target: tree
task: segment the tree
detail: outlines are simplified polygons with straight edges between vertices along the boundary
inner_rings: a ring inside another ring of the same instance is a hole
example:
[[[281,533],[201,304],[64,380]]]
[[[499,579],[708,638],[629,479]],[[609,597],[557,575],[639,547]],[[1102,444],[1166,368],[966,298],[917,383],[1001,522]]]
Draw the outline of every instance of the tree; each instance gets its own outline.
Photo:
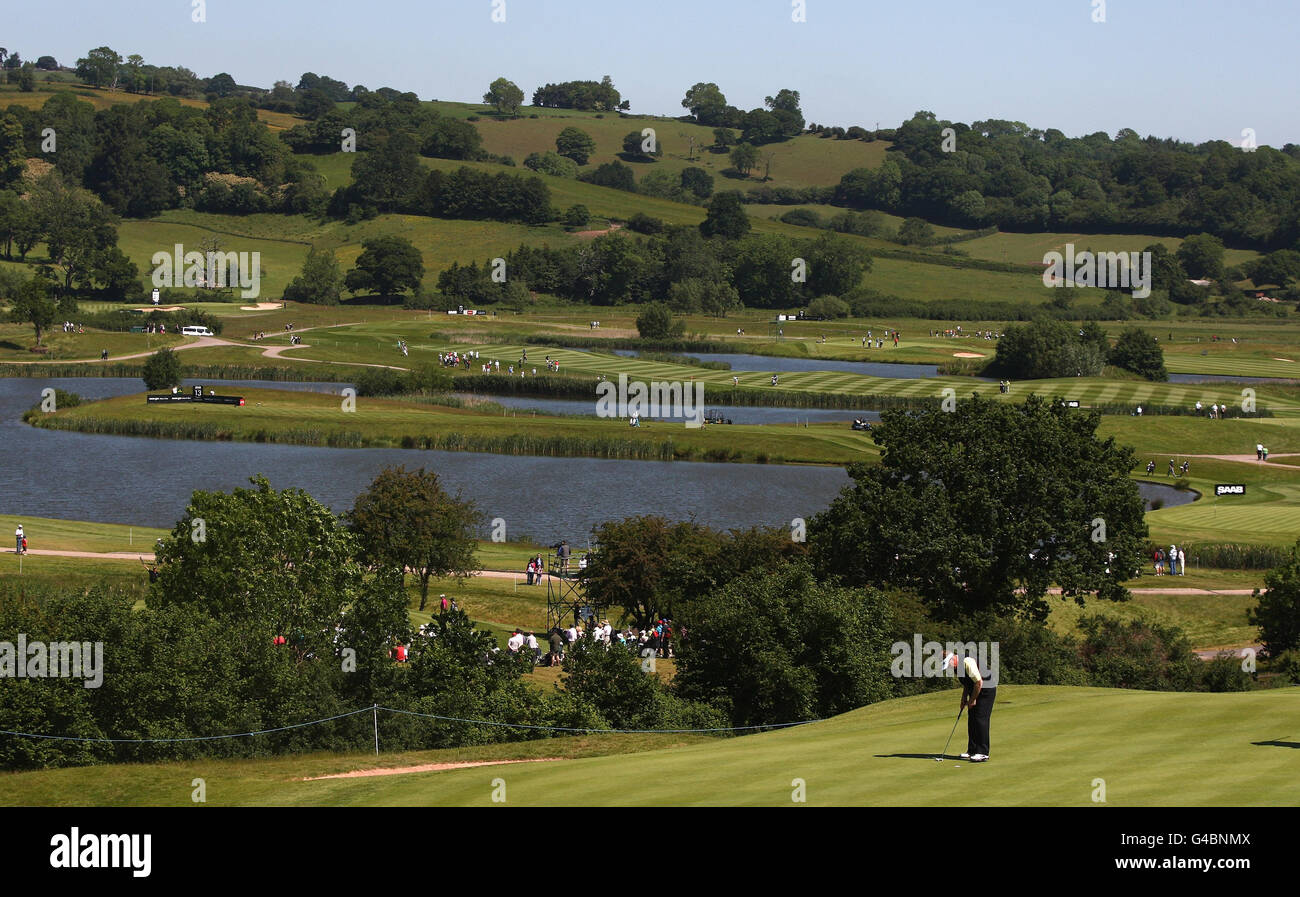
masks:
[[[18,185],[26,166],[26,151],[23,125],[11,114],[4,114],[0,119],[0,188],[12,186],[22,192]]]
[[[289,300],[324,305],[335,305],[339,303],[344,280],[338,260],[332,251],[313,247],[309,251],[299,275],[288,284],[284,291],[284,299]]]
[[[906,245],[928,245],[934,241],[934,228],[922,218],[906,218],[898,231],[898,241]]]
[[[282,635],[297,656],[332,656],[334,628],[361,590],[363,573],[355,559],[356,541],[337,516],[302,489],[273,490],[265,476],[251,478],[252,488],[238,488],[229,493],[195,491],[183,517],[157,546],[158,574],[147,599],[148,607],[195,606],[221,620],[243,623],[267,642]]]
[[[861,284],[864,274],[871,270],[872,258],[858,243],[834,234],[823,234],[806,251],[808,271],[807,281],[808,291],[815,297],[829,295],[842,296],[857,288]]]
[[[1283,249],[1272,252],[1258,260],[1251,274],[1251,279],[1257,285],[1274,284],[1284,289],[1290,281],[1300,277],[1300,251]]]
[[[1275,658],[1287,651],[1300,649],[1300,540],[1297,540],[1285,562],[1265,574],[1265,590],[1259,598],[1257,607],[1249,611],[1248,617],[1251,624],[1260,628],[1260,641],[1269,656]]]
[[[732,166],[744,176],[748,176],[751,170],[757,165],[759,156],[757,148],[748,142],[737,144],[732,150],[729,157]]]
[[[207,93],[212,94],[219,98],[229,97],[238,90],[237,83],[229,73],[222,72],[211,77],[207,83]],[[311,91],[304,91],[305,95]]]
[[[847,317],[850,311],[849,306],[842,300],[832,295],[822,295],[810,301],[808,307],[808,314],[812,317],[830,319]]]
[[[724,124],[728,106],[725,96],[716,83],[701,83],[694,84],[688,91],[680,104],[689,111],[699,124],[710,126]]]
[[[626,157],[642,161],[653,161],[656,156],[661,155],[662,151],[656,139],[652,144],[648,143],[650,138],[643,136],[641,131],[635,129],[624,136],[622,143],[623,151]]]
[[[465,160],[473,159],[480,151],[482,138],[476,127],[471,123],[447,116],[439,116],[424,132],[424,140],[421,146],[421,154],[432,157]]]
[[[42,55],[37,60],[35,64],[38,69],[49,71],[56,71],[60,68],[56,59],[49,55]]]
[[[786,564],[749,573],[689,605],[682,618],[690,635],[679,651],[673,689],[684,698],[724,704],[734,726],[762,725],[820,718],[839,714],[892,696],[894,682],[889,672],[893,622],[888,600],[880,591],[843,588],[821,582],[805,564]]]
[[[582,181],[629,192],[636,192],[637,188],[635,177],[631,168],[621,162],[614,161],[602,164],[595,169],[584,173],[578,178]]]
[[[810,549],[820,576],[840,576],[845,586],[876,584],[916,590],[940,619],[980,610],[1044,618],[1049,607],[1043,599],[1050,585],[1059,585],[1066,597],[1095,592],[1103,599],[1119,601],[1129,597],[1123,584],[1142,563],[1147,533],[1142,497],[1128,475],[1135,464],[1133,449],[1096,437],[1100,413],[1067,408],[1064,402],[1031,396],[1021,406],[976,397],[945,410],[938,406],[919,411],[886,411],[873,438],[881,447],[880,465],[850,464],[851,483],[808,527]]]
[[[590,213],[587,207],[581,204],[575,204],[567,209],[562,219],[564,224],[569,227],[578,227],[585,226],[590,220]]]
[[[1140,328],[1133,327],[1125,330],[1109,353],[1109,363],[1115,366],[1138,374],[1149,380],[1162,382],[1168,380],[1168,375],[1163,362],[1163,352],[1156,338]]]
[[[559,155],[570,159],[580,166],[585,165],[590,157],[595,151],[595,142],[587,133],[575,127],[570,126],[563,129],[556,138],[556,150]]]
[[[34,92],[36,80],[35,77],[35,68],[32,63],[28,62],[23,64],[17,73],[17,83],[21,92]]]
[[[731,191],[714,195],[709,205],[706,218],[698,227],[704,236],[720,236],[731,239],[737,239],[747,234],[751,226],[739,192]]]
[[[1206,279],[1217,280],[1222,278],[1224,271],[1223,261],[1224,257],[1224,244],[1219,238],[1207,233],[1187,237],[1177,251],[1176,257],[1190,277],[1197,279]]]
[[[122,57],[106,45],[88,52],[86,57],[77,60],[76,76],[95,87],[115,87]]]
[[[117,235],[113,217],[100,201],[89,191],[68,185],[56,169],[39,179],[32,187],[30,205],[47,247],[47,255],[52,265],[62,270],[64,290],[71,290],[88,282],[100,252],[117,243]]]
[[[499,77],[491,83],[488,91],[483,97],[483,103],[494,106],[499,114],[506,115],[514,115],[523,102],[525,94],[517,85],[503,77]]]
[[[346,274],[345,283],[347,289],[355,294],[364,291],[372,291],[381,296],[391,296],[408,291],[418,291],[425,272],[420,252],[410,241],[398,236],[383,235],[362,242],[363,251],[358,257],[355,267]]]
[[[170,348],[164,347],[150,356],[144,365],[142,376],[147,390],[162,390],[180,386],[184,378],[182,366],[178,355]]]
[[[43,332],[56,321],[57,305],[49,296],[49,282],[35,273],[31,278],[24,282],[18,290],[11,307],[11,317],[15,322],[31,324],[34,328],[37,347],[42,345]]]
[[[994,366],[1000,372],[1014,379],[1040,379],[1077,376],[1093,376],[1100,373],[1105,362],[1107,353],[1104,345],[1092,340],[1085,340],[1074,327],[1062,321],[1050,319],[1042,319],[1025,324],[1014,324],[1007,327],[996,348]]]
[[[543,153],[532,153],[526,157],[523,163],[525,168],[558,177],[577,178],[577,165],[571,160],[552,151],[547,151]]]
[[[714,180],[712,175],[699,167],[689,167],[682,169],[680,177],[681,187],[693,194],[697,199],[702,200],[708,199],[712,195],[714,188]]]
[[[392,135],[373,151],[358,155],[352,166],[353,183],[352,190],[365,202],[384,212],[405,210],[410,207],[415,189],[425,179],[425,167],[421,165],[413,138],[404,131]]]
[[[683,320],[674,321],[670,309],[661,303],[650,303],[644,307],[635,320],[639,335],[642,339],[659,340],[678,338],[684,333],[685,324]]]
[[[479,569],[475,556],[477,542],[475,532],[482,516],[472,502],[446,493],[436,473],[424,470],[408,471],[403,467],[386,467],[372,482],[366,491],[359,495],[347,521],[358,542],[361,560],[373,567],[392,567],[400,570],[411,569],[419,579],[421,594],[419,609],[424,611],[427,601],[430,578],[453,576],[463,579]]]

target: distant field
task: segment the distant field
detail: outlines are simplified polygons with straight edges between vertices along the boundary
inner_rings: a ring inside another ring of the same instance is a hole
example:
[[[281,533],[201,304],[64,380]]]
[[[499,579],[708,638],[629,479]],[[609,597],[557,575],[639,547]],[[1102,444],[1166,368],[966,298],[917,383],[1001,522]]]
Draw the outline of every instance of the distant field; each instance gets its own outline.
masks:
[[[887,143],[827,139],[806,135],[760,147],[760,166],[745,179],[727,178],[720,173],[731,166],[726,153],[711,153],[702,148],[713,144],[713,128],[671,119],[606,113],[598,119],[595,113],[521,107],[521,119],[498,120],[484,107],[480,107],[477,125],[489,153],[512,156],[520,166],[529,153],[555,151],[555,138],[564,127],[574,126],[589,133],[597,148],[584,170],[621,158],[623,137],[630,132],[653,128],[663,154],[655,163],[629,162],[639,178],[654,167],[677,171],[689,166],[700,167],[716,175],[716,189],[744,189],[761,185],[767,154],[772,156],[769,187],[834,186],[846,172],[859,167],[875,168],[884,160]],[[690,137],[695,139],[694,160],[690,160]],[[440,109],[450,104],[437,104]]]
[[[1014,233],[999,233],[960,243],[958,247],[974,258],[1034,265],[1041,265],[1044,254],[1050,251],[1064,252],[1066,243],[1074,243],[1075,254],[1088,250],[1098,252],[1138,252],[1155,243],[1162,243],[1171,251],[1177,251],[1184,239],[1176,237],[1124,234]],[[1255,257],[1259,254],[1252,250],[1228,249],[1225,253],[1225,264],[1231,266]]]
[[[98,110],[109,108],[116,105],[163,99],[165,95],[149,94],[134,94],[121,90],[101,89],[78,83],[72,73],[54,73],[63,77],[58,81],[47,84],[43,79],[44,74],[38,74],[36,90],[30,93],[21,93],[15,85],[0,86],[0,108],[15,105],[39,109],[54,93],[71,92],[80,100],[90,103]],[[273,130],[284,130],[306,121],[296,116],[264,110],[257,110],[257,116]],[[177,97],[179,104],[193,108],[208,108],[206,100],[193,98]]]

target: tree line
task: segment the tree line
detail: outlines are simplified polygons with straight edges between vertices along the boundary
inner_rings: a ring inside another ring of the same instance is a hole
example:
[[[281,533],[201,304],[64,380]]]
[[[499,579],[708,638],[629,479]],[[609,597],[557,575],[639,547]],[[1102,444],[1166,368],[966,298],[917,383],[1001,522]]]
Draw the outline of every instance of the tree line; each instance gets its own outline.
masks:
[[[1005,230],[1151,233],[1172,236],[1204,232],[1230,243],[1264,249],[1295,248],[1300,229],[1294,206],[1300,193],[1300,146],[1241,148],[1220,140],[1197,144],[1153,137],[1142,138],[1127,128],[1112,137],[1103,132],[1072,139],[1056,128],[1035,129],[1017,121],[989,120],[967,124],[942,120],[923,110],[896,129],[888,160],[876,169],[860,168],[844,175],[835,192],[835,203],[854,208],[872,208],[963,227],[997,226]]]

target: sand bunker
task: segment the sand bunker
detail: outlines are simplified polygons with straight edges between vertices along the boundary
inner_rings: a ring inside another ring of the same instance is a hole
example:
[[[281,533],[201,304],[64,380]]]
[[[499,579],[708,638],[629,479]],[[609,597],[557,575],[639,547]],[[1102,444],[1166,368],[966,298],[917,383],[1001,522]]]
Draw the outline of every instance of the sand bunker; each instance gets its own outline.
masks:
[[[510,760],[434,763],[405,767],[377,768],[320,776],[303,778],[302,781],[308,781],[328,779],[380,776],[437,771],[476,767],[535,762],[552,762],[562,758],[537,758]]]
[[[978,353],[962,352],[953,352],[954,357],[963,358],[983,358],[987,356]]]
[[[281,303],[277,302],[259,302],[253,305],[240,306],[241,310],[260,310],[277,309],[281,307]]]
[[[1289,359],[1278,357],[1274,357],[1273,360],[1291,363],[1295,363],[1294,359]]]
[[[181,306],[168,306],[164,307],[155,306],[143,307],[133,310],[144,313],[153,311],[170,312],[185,310],[185,307]]]

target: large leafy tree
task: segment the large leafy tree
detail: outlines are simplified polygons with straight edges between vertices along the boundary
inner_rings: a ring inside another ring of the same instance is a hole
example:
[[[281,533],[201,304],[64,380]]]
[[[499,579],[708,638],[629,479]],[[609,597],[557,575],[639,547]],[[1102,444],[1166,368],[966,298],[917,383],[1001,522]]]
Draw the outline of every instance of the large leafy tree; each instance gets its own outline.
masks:
[[[690,605],[683,619],[689,633],[678,654],[674,688],[680,696],[726,707],[735,726],[786,723],[836,715],[891,696],[894,684],[889,672],[889,650],[893,627],[888,600],[877,590],[849,589],[820,582],[805,564],[790,564],[755,570]]]
[[[1265,590],[1259,599],[1258,606],[1249,612],[1250,624],[1260,627],[1260,639],[1270,657],[1275,657],[1285,651],[1300,649],[1300,540],[1298,540],[1287,559],[1279,566],[1268,572],[1265,577]]]
[[[569,158],[579,165],[585,165],[590,157],[595,151],[595,143],[589,134],[575,127],[570,126],[563,129],[556,138],[556,150],[559,155]]]
[[[1110,349],[1108,361],[1115,366],[1138,374],[1151,381],[1166,381],[1168,376],[1163,360],[1163,353],[1156,338],[1141,328],[1133,327],[1125,330],[1118,339],[1115,346]]]
[[[89,191],[67,185],[57,170],[48,173],[35,184],[31,192],[31,208],[40,225],[47,247],[47,254],[52,264],[62,271],[65,289],[70,290],[89,281],[103,250],[116,245],[117,235],[114,220],[108,209]]]
[[[382,212],[401,211],[410,205],[413,192],[424,180],[425,170],[419,161],[416,145],[412,137],[403,131],[391,136],[372,152],[358,155],[352,166],[353,182],[351,190],[365,202]]]
[[[751,226],[739,192],[729,191],[714,195],[710,202],[705,220],[699,226],[700,232],[706,236],[719,236],[731,239],[737,239],[747,234]]]
[[[348,290],[354,293],[372,291],[382,296],[391,296],[407,291],[418,291],[424,274],[424,268],[420,252],[410,241],[398,236],[382,235],[362,242],[363,251],[357,259],[356,266],[346,274],[345,283]]]
[[[286,300],[325,305],[335,305],[339,303],[344,280],[339,263],[333,252],[327,249],[312,248],[308,253],[300,273],[285,287],[284,296]]]
[[[588,596],[599,603],[622,607],[627,615],[641,628],[659,616],[676,617],[694,600],[718,588],[750,570],[770,568],[786,559],[803,555],[804,545],[791,540],[787,531],[762,528],[718,532],[693,521],[674,522],[652,515],[605,522],[595,532],[595,546],[586,569],[580,572]]]
[[[359,592],[363,571],[355,560],[356,541],[337,516],[302,489],[274,490],[264,476],[251,479],[252,488],[238,488],[229,493],[195,491],[184,515],[158,546],[159,573],[147,599],[150,606],[195,605],[217,618],[249,623],[268,640],[284,635],[300,656],[327,650],[338,620]]]
[[[16,186],[26,166],[26,151],[22,124],[11,114],[0,115],[0,188]]]
[[[1225,247],[1221,239],[1207,233],[1187,237],[1180,246],[1176,254],[1177,259],[1189,275],[1194,278],[1219,279],[1223,276]]]
[[[681,103],[700,124],[710,126],[725,124],[728,107],[726,98],[717,84],[701,82],[694,85],[687,91]]]
[[[524,93],[516,84],[503,77],[499,77],[491,83],[483,98],[484,103],[494,106],[499,114],[515,114],[524,101]]]
[[[426,607],[430,578],[435,577],[467,577],[479,569],[475,556],[476,540],[475,532],[482,516],[472,501],[450,495],[444,490],[436,473],[422,469],[409,471],[402,467],[384,469],[358,498],[347,519],[360,547],[360,557],[371,566],[412,570],[419,580],[421,593],[420,610]]]
[[[18,289],[10,309],[11,318],[18,322],[31,324],[34,328],[37,347],[41,345],[44,332],[55,321],[57,313],[57,305],[50,297],[49,282],[38,275],[34,275],[29,279],[24,281]]]
[[[164,347],[149,357],[143,368],[142,375],[147,390],[169,389],[180,385],[184,377],[183,369],[179,357],[170,347]]]
[[[759,156],[757,148],[748,142],[744,142],[736,145],[730,152],[729,159],[733,167],[743,175],[748,176],[749,172],[757,165]]]
[[[115,87],[123,58],[108,46],[102,46],[88,51],[87,56],[76,60],[76,76],[95,87]]]
[[[849,467],[850,482],[826,510],[809,521],[810,548],[819,572],[853,585],[874,584],[912,588],[919,593],[938,616],[952,617],[974,611],[1013,612],[1042,619],[1049,610],[1044,597],[1052,584],[1078,599],[1089,592],[1117,602],[1130,596],[1122,584],[1141,563],[1147,531],[1142,498],[1128,475],[1135,462],[1132,449],[1096,435],[1101,415],[1031,395],[1022,406],[975,397],[945,411],[941,405],[921,411],[886,411],[873,437],[882,450],[879,465],[854,464]]]

